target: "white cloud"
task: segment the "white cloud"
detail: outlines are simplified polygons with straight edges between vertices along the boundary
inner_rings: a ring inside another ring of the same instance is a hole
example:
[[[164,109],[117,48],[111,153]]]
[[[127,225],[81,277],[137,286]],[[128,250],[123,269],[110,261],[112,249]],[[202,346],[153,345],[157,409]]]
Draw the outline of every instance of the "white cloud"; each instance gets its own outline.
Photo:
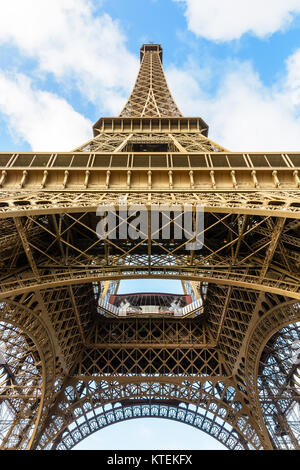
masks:
[[[222,72],[219,72],[219,83],[216,92],[212,95],[199,85],[199,70],[196,62],[190,62],[184,69],[178,70],[172,67],[166,72],[171,90],[176,101],[183,114],[191,116],[200,115],[210,127],[209,137],[213,140],[232,151],[300,151],[300,50],[287,60],[287,69],[284,78],[270,87],[264,85],[250,63],[224,63]]]
[[[274,33],[289,26],[293,20],[295,15],[300,13],[300,0],[196,0],[174,0],[178,2],[184,2],[186,7],[185,13],[188,23],[188,28],[198,36],[202,36],[209,40],[220,41],[229,41],[234,39],[238,39],[244,34],[249,32],[261,38]]]
[[[14,45],[19,49],[22,55],[37,60],[40,72],[51,72],[56,79],[65,83],[67,79],[75,81],[82,94],[100,108],[101,106],[108,113],[119,114],[133,85],[138,68],[138,62],[137,57],[130,54],[126,49],[125,38],[120,29],[119,24],[108,15],[97,16],[94,7],[97,2],[90,0],[9,0],[0,0],[0,43]]]
[[[80,145],[92,137],[92,123],[74,110],[65,100],[52,93],[33,89],[32,84],[29,78],[21,74],[11,77],[0,72],[0,110],[7,118],[11,134],[15,138],[24,140],[29,143],[33,151],[70,151],[74,148]]]
[[[295,106],[300,106],[300,49],[298,49],[293,55],[288,58],[287,63],[287,68],[288,72],[287,79],[287,86],[290,91],[290,98]]]

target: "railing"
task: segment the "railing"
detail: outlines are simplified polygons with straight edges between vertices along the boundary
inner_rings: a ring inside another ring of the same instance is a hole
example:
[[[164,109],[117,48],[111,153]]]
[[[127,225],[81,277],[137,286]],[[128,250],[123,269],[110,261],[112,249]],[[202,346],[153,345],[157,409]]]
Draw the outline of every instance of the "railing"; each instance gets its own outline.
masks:
[[[142,312],[138,310],[132,310],[132,307],[117,307],[113,305],[106,301],[102,301],[101,298],[98,303],[99,308],[104,310],[109,313],[119,317],[123,316],[147,314],[169,315],[173,315],[176,317],[184,317],[192,313],[196,313],[198,310],[198,314],[201,313],[203,305],[202,304],[202,299],[198,299],[195,301],[182,308],[177,308],[173,310],[165,311],[158,311],[158,307],[152,306],[144,306]],[[157,310],[155,312],[155,307]]]
[[[203,306],[203,304],[202,299],[197,299],[197,300],[189,304],[182,309],[181,310],[181,315],[178,315],[177,311],[175,314],[175,316],[185,316],[191,313],[201,309]]]
[[[107,311],[112,314],[116,316],[120,316],[119,309],[120,308],[118,308],[106,301],[101,301],[101,298],[98,303],[98,306],[102,309]]]
[[[233,190],[237,189],[246,191],[259,189],[279,192],[283,189],[296,190],[300,189],[300,153],[269,153],[251,154],[220,152],[191,152],[184,154],[177,152],[128,153],[120,152],[116,153],[98,152],[77,152],[65,154],[27,153],[20,154],[6,153],[0,153],[0,189],[16,192],[16,189],[38,191],[83,191],[87,189],[112,192],[120,190],[133,192],[149,191],[202,191]],[[120,173],[124,173],[124,180],[128,182],[123,185],[119,183]]]

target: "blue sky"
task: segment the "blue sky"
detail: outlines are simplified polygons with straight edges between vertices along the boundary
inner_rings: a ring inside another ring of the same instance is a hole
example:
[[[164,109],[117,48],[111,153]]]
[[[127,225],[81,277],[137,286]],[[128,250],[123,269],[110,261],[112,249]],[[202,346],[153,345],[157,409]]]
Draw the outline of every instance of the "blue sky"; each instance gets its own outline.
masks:
[[[210,138],[232,151],[300,151],[300,0],[153,0],[9,0],[0,0],[0,152],[47,151],[51,152],[72,150],[92,137],[92,124],[102,116],[113,116],[119,114],[132,88],[139,66],[138,50],[144,42],[156,42],[162,44],[164,51],[164,67],[171,91],[180,109],[185,115],[200,116],[210,125]],[[85,441],[84,445],[99,448],[127,438],[122,445],[135,445],[141,449],[146,438],[149,448],[157,448],[163,442],[169,446],[170,441],[162,441],[162,436],[172,436],[174,443],[180,437],[183,449],[196,445],[217,448],[217,444],[187,426],[167,422],[156,424],[141,420],[135,423],[124,423],[107,428],[96,439]],[[148,282],[123,285],[122,290],[162,290],[161,283]],[[164,290],[177,292],[180,288],[178,283],[164,284]],[[146,431],[141,433],[138,423]]]
[[[208,435],[188,425],[170,420],[154,418],[140,418],[111,425],[92,435],[87,439],[80,442],[74,449],[79,450],[126,450],[130,449],[139,450],[225,450],[224,446],[216,440]]]
[[[98,0],[0,0],[0,141],[2,151],[70,151],[93,136],[91,126],[101,116],[117,115],[121,110],[132,88],[138,69],[138,50],[142,43],[151,41],[161,43],[164,49],[164,66],[169,84],[177,104],[185,115],[200,115],[210,125],[210,137],[232,151],[297,151],[300,147],[300,0],[209,0]]]

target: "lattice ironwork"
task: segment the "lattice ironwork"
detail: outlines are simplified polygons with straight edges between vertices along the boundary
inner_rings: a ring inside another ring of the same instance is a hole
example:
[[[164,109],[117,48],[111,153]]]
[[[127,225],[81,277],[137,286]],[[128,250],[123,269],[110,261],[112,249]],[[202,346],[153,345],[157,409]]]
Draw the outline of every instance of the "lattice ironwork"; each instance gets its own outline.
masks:
[[[157,117],[182,116],[169,90],[164,74],[162,66],[162,49],[160,45],[143,45],[140,51],[141,59],[141,67],[132,93],[128,101],[120,115],[122,117]]]
[[[94,409],[87,413],[89,415],[88,420],[81,424],[74,423],[71,430],[64,431],[62,438],[55,449],[60,450],[67,450],[71,449],[81,441],[90,435],[108,426],[120,422],[140,418],[155,418],[172,420],[186,424],[208,434],[216,439],[229,449],[234,450],[242,450],[251,448],[230,425],[226,426],[224,421],[220,425],[220,418],[216,421],[215,415],[209,412],[203,413],[202,409],[192,405],[180,404],[179,406],[162,403],[149,404],[147,403],[143,404],[135,403],[131,405],[129,400],[127,405],[117,404],[108,409],[105,406],[96,411]]]
[[[126,419],[130,413],[129,408],[147,410],[154,415],[156,403],[166,418],[171,417],[178,420],[184,420],[188,423],[191,416],[187,413],[188,409],[193,411],[194,424],[206,432],[213,434],[226,429],[226,445],[231,448],[260,448],[261,442],[254,428],[246,415],[247,404],[240,400],[239,391],[232,386],[225,376],[222,381],[216,377],[206,380],[203,376],[201,381],[196,379],[180,382],[167,378],[158,382],[154,380],[145,382],[141,379],[133,383],[131,378],[124,378],[101,379],[97,378],[87,381],[85,377],[78,381],[70,379],[58,399],[55,413],[45,429],[40,441],[40,448],[56,448],[61,442],[63,447],[73,447],[82,437],[81,431],[74,439],[68,437],[80,427],[85,433],[90,434],[104,426],[103,419],[100,423],[96,417],[109,415],[109,410],[118,409],[118,419]],[[112,412],[105,425],[113,424],[114,417]],[[91,428],[87,427],[90,419],[93,423]],[[178,411],[174,416],[174,408]],[[169,415],[170,406],[172,410]]]
[[[293,343],[299,343],[300,335],[300,322],[288,325],[274,335],[268,342],[263,352],[260,360],[258,390],[259,388],[259,396],[265,423],[274,442],[276,447],[286,449],[299,449],[300,431],[300,395],[295,376],[299,374],[298,370],[299,366],[299,345],[295,355],[293,353]]]
[[[299,336],[300,266],[300,156],[295,153],[232,153],[208,139],[208,127],[201,118],[184,118],[170,94],[162,69],[162,48],[157,45],[144,45],[141,50],[141,68],[132,93],[119,117],[100,119],[94,126],[94,138],[73,152],[53,154],[0,154],[0,430],[1,448],[30,449],[70,449],[87,436],[112,423],[144,416],[155,416],[184,422],[210,434],[230,449],[299,449],[299,390],[293,379],[300,374],[293,360],[293,343]],[[120,280],[141,279],[180,279],[187,293],[201,305],[201,314],[193,311],[186,319],[165,316],[124,318],[111,315],[103,306],[108,297],[116,293]],[[113,210],[115,225],[106,237],[98,237],[99,207]],[[193,246],[199,206],[203,215],[203,244]],[[132,213],[126,211],[135,205],[146,223],[135,223],[136,237],[132,236]],[[175,236],[188,205],[192,228]],[[164,222],[152,231],[152,216],[163,205],[166,212],[159,219]]]

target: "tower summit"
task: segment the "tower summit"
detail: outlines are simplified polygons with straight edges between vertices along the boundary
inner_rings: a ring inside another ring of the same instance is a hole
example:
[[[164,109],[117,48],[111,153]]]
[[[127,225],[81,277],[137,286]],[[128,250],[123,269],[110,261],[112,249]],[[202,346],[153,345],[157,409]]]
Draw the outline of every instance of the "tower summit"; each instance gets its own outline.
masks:
[[[162,59],[163,53],[161,45],[149,44],[144,44],[140,50],[140,57],[141,63],[140,68],[134,88],[128,100],[119,117],[146,117],[150,118],[157,117],[183,117],[174,100],[168,87],[162,66]]]
[[[300,261],[300,153],[230,152],[208,138],[208,127],[201,117],[183,117],[170,92],[162,68],[162,47],[157,44],[144,44],[140,50],[141,66],[132,92],[119,117],[101,117],[93,127],[94,138],[69,153],[0,153],[0,350],[3,354],[0,366],[0,449],[71,449],[84,438],[110,424],[138,417],[161,417],[184,422],[213,436],[230,449],[298,449],[300,438],[299,409],[299,371],[295,353],[299,341]],[[182,282],[185,294],[171,293],[118,294],[118,283],[126,279],[176,279]],[[194,244],[199,236],[203,237],[203,244]],[[204,225],[197,225],[199,213]],[[158,214],[153,227],[151,219]]]

